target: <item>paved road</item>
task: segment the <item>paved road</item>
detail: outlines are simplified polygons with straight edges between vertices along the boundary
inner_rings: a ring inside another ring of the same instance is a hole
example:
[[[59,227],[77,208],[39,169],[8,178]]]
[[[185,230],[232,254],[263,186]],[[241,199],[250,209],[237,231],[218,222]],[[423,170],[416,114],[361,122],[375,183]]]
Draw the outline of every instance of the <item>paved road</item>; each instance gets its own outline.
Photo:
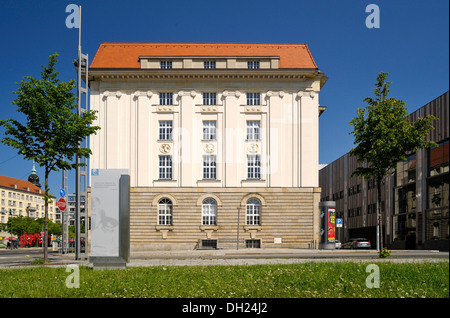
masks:
[[[421,250],[410,250],[392,251],[391,257],[385,260],[379,259],[376,250],[308,250],[286,249],[246,249],[242,250],[204,250],[182,251],[160,251],[148,252],[144,255],[136,254],[127,265],[128,267],[145,266],[159,266],[212,265],[241,265],[264,264],[295,263],[301,263],[315,261],[379,261],[402,262],[435,261],[449,261],[449,252],[444,252]],[[14,268],[31,264],[32,260],[43,258],[43,252],[41,248],[21,248],[14,250],[0,249],[0,268]],[[88,260],[75,260],[74,254],[67,254],[63,255],[49,250],[49,260],[51,265],[58,266],[69,264],[91,265]]]

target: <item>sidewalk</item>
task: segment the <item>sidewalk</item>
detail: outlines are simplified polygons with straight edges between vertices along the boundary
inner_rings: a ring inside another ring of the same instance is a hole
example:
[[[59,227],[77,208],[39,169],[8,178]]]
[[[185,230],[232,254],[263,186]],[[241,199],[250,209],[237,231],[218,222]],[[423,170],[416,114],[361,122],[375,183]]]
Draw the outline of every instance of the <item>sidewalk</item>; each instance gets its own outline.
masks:
[[[314,262],[340,262],[344,261],[371,262],[377,261],[400,262],[448,261],[448,252],[444,253],[437,251],[397,250],[393,250],[390,258],[384,259],[380,259],[376,250],[324,250],[302,249],[245,249],[239,250],[228,249],[226,250],[188,250],[166,251],[147,251],[145,253],[133,253],[126,267],[161,266],[203,266],[226,265],[244,265],[267,264],[288,264]],[[93,266],[88,260],[74,260],[74,254],[58,255],[61,263]]]

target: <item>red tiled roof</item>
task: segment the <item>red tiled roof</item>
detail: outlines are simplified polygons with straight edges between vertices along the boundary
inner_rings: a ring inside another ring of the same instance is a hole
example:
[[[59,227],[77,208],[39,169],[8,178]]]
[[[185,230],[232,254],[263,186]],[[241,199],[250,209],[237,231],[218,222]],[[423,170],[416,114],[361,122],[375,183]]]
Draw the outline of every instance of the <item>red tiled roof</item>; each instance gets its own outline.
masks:
[[[39,194],[39,190],[41,190],[41,194],[44,194],[44,191],[38,187],[32,184],[31,182],[14,178],[1,175],[0,176],[0,187],[9,188],[13,190],[28,191],[28,187],[29,188],[31,192]],[[14,187],[17,186],[17,188]]]
[[[166,57],[198,56],[225,57],[225,56],[242,57],[280,57],[279,68],[283,69],[316,69],[318,68],[306,44],[282,44],[226,43],[102,43],[92,61],[90,68],[140,68],[139,57],[143,56]]]

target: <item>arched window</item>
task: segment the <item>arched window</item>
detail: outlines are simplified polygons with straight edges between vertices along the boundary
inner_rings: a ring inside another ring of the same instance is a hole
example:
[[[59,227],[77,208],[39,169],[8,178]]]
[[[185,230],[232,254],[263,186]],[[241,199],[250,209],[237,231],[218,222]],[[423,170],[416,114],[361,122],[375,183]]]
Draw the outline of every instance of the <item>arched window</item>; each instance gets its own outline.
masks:
[[[247,201],[246,208],[246,215],[247,225],[261,225],[261,204],[259,200],[254,198],[252,198]]]
[[[173,220],[172,216],[173,208],[171,200],[164,198],[159,201],[158,206],[158,224],[161,225],[172,225],[172,220]]]
[[[439,236],[439,224],[440,223],[436,222],[434,223],[433,224],[433,237],[438,238]]]
[[[202,206],[202,224],[205,225],[216,225],[217,223],[217,204],[215,200],[210,198],[208,198],[203,201]]]

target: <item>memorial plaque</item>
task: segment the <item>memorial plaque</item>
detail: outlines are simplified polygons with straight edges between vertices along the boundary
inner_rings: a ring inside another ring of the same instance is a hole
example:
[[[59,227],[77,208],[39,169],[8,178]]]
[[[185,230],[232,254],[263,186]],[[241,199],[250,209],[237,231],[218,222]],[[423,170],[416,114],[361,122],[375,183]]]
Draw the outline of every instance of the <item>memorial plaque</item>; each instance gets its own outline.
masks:
[[[120,169],[93,169],[91,174],[91,260],[95,265],[100,263],[104,265],[127,262],[129,258],[129,179],[128,170]]]

